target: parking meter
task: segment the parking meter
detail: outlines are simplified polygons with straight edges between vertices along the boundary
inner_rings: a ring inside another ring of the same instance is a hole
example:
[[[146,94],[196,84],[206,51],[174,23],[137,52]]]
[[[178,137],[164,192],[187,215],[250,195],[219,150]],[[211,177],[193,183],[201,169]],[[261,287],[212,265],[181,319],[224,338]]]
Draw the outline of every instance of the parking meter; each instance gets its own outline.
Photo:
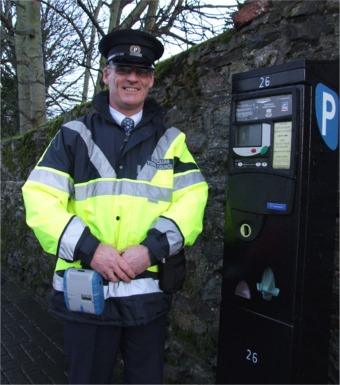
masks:
[[[328,61],[319,62],[302,60],[295,62],[234,75],[232,79],[232,93],[227,188],[223,269],[217,368],[217,383],[291,383],[327,383],[331,296],[337,202],[339,110],[338,99],[338,62]]]

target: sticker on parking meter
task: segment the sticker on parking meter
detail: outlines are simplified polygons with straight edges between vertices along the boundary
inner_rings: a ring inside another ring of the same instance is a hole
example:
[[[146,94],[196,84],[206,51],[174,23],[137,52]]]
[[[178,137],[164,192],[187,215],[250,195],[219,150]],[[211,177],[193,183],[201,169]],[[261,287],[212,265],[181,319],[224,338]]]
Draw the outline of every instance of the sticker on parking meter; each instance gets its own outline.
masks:
[[[317,121],[320,132],[323,139],[326,144],[330,149],[334,150],[338,147],[339,127],[339,104],[338,95],[332,90],[321,83],[319,83],[316,88],[315,99],[315,105]]]

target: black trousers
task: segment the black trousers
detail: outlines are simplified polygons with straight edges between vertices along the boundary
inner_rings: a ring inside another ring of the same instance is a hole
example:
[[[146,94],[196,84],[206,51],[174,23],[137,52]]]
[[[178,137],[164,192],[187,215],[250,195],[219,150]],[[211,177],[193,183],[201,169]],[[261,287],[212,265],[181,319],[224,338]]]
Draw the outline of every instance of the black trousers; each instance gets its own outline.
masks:
[[[65,351],[69,365],[69,384],[110,384],[119,350],[124,363],[124,383],[131,384],[163,384],[163,364],[166,324],[166,315],[147,325],[128,327],[88,324],[68,321],[64,321],[64,333]]]

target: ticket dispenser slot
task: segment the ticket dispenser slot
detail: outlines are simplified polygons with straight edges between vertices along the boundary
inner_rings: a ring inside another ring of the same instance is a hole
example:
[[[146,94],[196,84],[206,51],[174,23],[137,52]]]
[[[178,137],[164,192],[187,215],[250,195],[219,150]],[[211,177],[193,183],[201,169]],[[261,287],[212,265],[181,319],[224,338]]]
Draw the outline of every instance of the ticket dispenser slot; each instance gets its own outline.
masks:
[[[338,62],[315,62],[303,60],[296,62],[233,75],[226,199],[226,212],[219,340],[217,366],[217,383],[326,383],[328,367],[328,344],[333,256],[335,235],[338,155],[338,129]]]

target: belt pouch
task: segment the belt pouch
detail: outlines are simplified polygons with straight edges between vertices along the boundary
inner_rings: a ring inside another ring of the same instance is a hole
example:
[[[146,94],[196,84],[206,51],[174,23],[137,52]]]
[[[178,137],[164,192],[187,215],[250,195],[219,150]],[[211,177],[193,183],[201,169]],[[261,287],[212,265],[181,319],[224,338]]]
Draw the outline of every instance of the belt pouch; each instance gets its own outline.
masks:
[[[185,255],[183,250],[177,254],[172,256],[167,257],[163,263],[163,261],[159,263],[159,285],[161,290],[167,293],[174,293],[182,289],[184,284],[186,273],[186,260]]]

